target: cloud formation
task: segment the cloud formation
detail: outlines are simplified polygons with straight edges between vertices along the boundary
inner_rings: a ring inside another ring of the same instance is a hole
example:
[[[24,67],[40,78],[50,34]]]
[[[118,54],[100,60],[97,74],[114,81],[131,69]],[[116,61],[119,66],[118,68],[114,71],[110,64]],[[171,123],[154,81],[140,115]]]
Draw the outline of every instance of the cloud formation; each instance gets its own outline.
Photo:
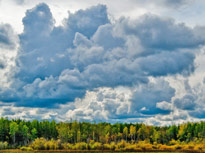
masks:
[[[135,89],[133,93],[132,101],[132,108],[131,106],[132,111],[138,111],[143,114],[148,115],[161,114],[165,114],[170,113],[171,110],[170,109],[166,109],[162,107],[161,108],[163,101],[167,101],[170,102],[172,97],[176,96],[175,95],[175,89],[169,86],[169,83],[163,80],[159,79],[160,80],[156,80],[156,82],[151,82],[148,84],[142,85]]]
[[[16,47],[17,37],[12,28],[9,24],[0,24],[0,48],[12,49]]]
[[[196,27],[192,28],[187,26],[183,23],[176,23],[174,19],[161,17],[151,14],[144,15],[136,19],[132,19],[124,17],[111,22],[108,16],[106,5],[99,5],[93,6],[84,10],[79,10],[74,13],[69,13],[62,26],[55,26],[55,21],[48,5],[44,3],[42,3],[27,11],[23,20],[24,29],[23,33],[18,36],[20,41],[17,55],[15,61],[14,70],[9,75],[9,86],[6,88],[0,88],[0,100],[4,103],[12,103],[14,107],[26,107],[30,108],[34,107],[39,110],[58,109],[62,106],[67,106],[67,110],[63,110],[67,118],[87,120],[106,120],[111,121],[129,118],[152,117],[158,114],[169,115],[172,111],[172,104],[178,109],[182,111],[190,111],[188,115],[194,114],[193,109],[197,108],[196,103],[197,96],[192,93],[188,93],[182,97],[172,100],[175,95],[175,89],[163,78],[179,75],[185,77],[191,76],[195,69],[195,49],[203,45],[205,41],[205,37],[199,35],[203,32],[203,27]],[[9,25],[0,25],[0,44],[2,48],[15,47],[17,39],[14,33]],[[56,114],[52,112],[53,118],[58,119]],[[128,90],[127,96],[121,88]],[[0,68],[4,68],[4,64],[0,62]],[[6,115],[6,106],[2,113]]]
[[[19,101],[16,105],[41,106],[52,105],[56,103],[64,103],[68,101],[74,101],[75,98],[80,98],[85,94],[86,90],[92,90],[98,87],[103,87],[132,86],[141,83],[147,83],[149,76],[163,76],[175,74],[190,73],[194,70],[194,53],[183,51],[177,49],[190,47],[190,40],[178,36],[185,35],[192,35],[193,30],[181,24],[176,24],[171,20],[164,20],[152,15],[146,15],[137,20],[121,19],[112,25],[108,19],[105,5],[100,5],[94,6],[85,10],[80,10],[75,13],[70,15],[64,22],[64,26],[59,27],[55,27],[53,18],[49,8],[46,4],[43,3],[38,5],[34,8],[27,11],[23,20],[24,28],[24,32],[20,36],[20,51],[17,58],[17,64],[18,70],[14,76],[22,82],[19,88],[23,91],[17,94]],[[191,45],[196,46],[202,42],[193,38]],[[102,41],[109,40],[110,44]],[[134,42],[137,47],[133,46]]]

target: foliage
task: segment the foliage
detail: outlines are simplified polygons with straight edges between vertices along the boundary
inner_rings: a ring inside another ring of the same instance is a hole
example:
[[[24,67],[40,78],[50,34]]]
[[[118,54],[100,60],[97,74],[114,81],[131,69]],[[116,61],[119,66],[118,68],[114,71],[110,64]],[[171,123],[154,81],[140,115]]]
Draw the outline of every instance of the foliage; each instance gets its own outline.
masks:
[[[0,149],[8,149],[8,143],[6,142],[0,142]]]
[[[69,122],[63,122],[57,123],[54,121],[41,121],[35,120],[31,121],[15,120],[9,120],[6,118],[0,118],[0,149],[13,148],[20,146],[26,146],[31,148],[35,150],[56,150],[60,149],[73,150],[104,150],[127,151],[134,151],[157,150],[167,151],[172,150],[192,150],[205,151],[205,122],[202,121],[197,123],[187,123],[179,125],[175,125],[162,127],[154,126],[148,126],[144,124],[140,123],[131,124],[123,123],[117,123],[113,124],[107,123],[101,123],[79,122],[75,121]],[[21,148],[23,151],[29,148]]]
[[[33,148],[29,147],[26,147],[24,146],[20,148],[20,150],[25,151],[33,151]]]

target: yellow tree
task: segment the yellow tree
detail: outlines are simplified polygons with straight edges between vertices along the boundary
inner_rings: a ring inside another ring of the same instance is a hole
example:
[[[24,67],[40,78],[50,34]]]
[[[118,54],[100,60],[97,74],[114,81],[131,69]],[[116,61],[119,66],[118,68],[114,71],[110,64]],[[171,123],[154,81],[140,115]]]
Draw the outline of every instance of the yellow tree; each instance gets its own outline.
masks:
[[[130,127],[130,131],[131,139],[135,141],[136,129],[136,127],[132,125]]]
[[[187,127],[187,125],[186,124],[182,124],[182,126],[181,124],[179,128],[178,135],[177,136],[180,141],[185,141],[186,139],[186,132],[185,134]]]
[[[138,135],[138,139],[143,141],[144,140],[147,138],[148,138],[149,132],[147,128],[143,123],[142,126],[138,129],[137,133]]]
[[[127,142],[128,131],[128,128],[126,126],[123,130],[123,134],[125,135],[126,139]]]
[[[77,135],[77,142],[81,142],[81,134],[80,130],[78,130]]]
[[[111,127],[112,126],[109,125],[105,126],[105,135],[106,143],[110,143],[110,139]]]

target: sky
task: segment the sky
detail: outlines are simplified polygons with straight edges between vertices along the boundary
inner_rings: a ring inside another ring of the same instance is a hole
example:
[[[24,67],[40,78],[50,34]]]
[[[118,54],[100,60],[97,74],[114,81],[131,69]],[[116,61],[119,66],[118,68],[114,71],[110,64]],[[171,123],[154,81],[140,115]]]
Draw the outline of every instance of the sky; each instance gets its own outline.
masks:
[[[0,0],[0,116],[12,119],[37,120],[56,120],[57,122],[75,120],[79,121],[120,123],[127,122],[137,122],[160,126],[205,120],[205,20],[203,20],[205,13],[205,1],[201,0],[125,0],[121,1],[115,0],[34,0]]]

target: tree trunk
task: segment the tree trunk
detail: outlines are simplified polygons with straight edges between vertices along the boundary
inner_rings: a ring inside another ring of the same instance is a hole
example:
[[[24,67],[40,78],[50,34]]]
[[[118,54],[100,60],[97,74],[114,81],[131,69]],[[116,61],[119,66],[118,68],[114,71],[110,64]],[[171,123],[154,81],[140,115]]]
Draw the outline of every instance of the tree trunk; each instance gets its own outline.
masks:
[[[14,138],[13,139],[15,145],[15,140],[16,142],[15,137],[15,133],[14,136]]]

